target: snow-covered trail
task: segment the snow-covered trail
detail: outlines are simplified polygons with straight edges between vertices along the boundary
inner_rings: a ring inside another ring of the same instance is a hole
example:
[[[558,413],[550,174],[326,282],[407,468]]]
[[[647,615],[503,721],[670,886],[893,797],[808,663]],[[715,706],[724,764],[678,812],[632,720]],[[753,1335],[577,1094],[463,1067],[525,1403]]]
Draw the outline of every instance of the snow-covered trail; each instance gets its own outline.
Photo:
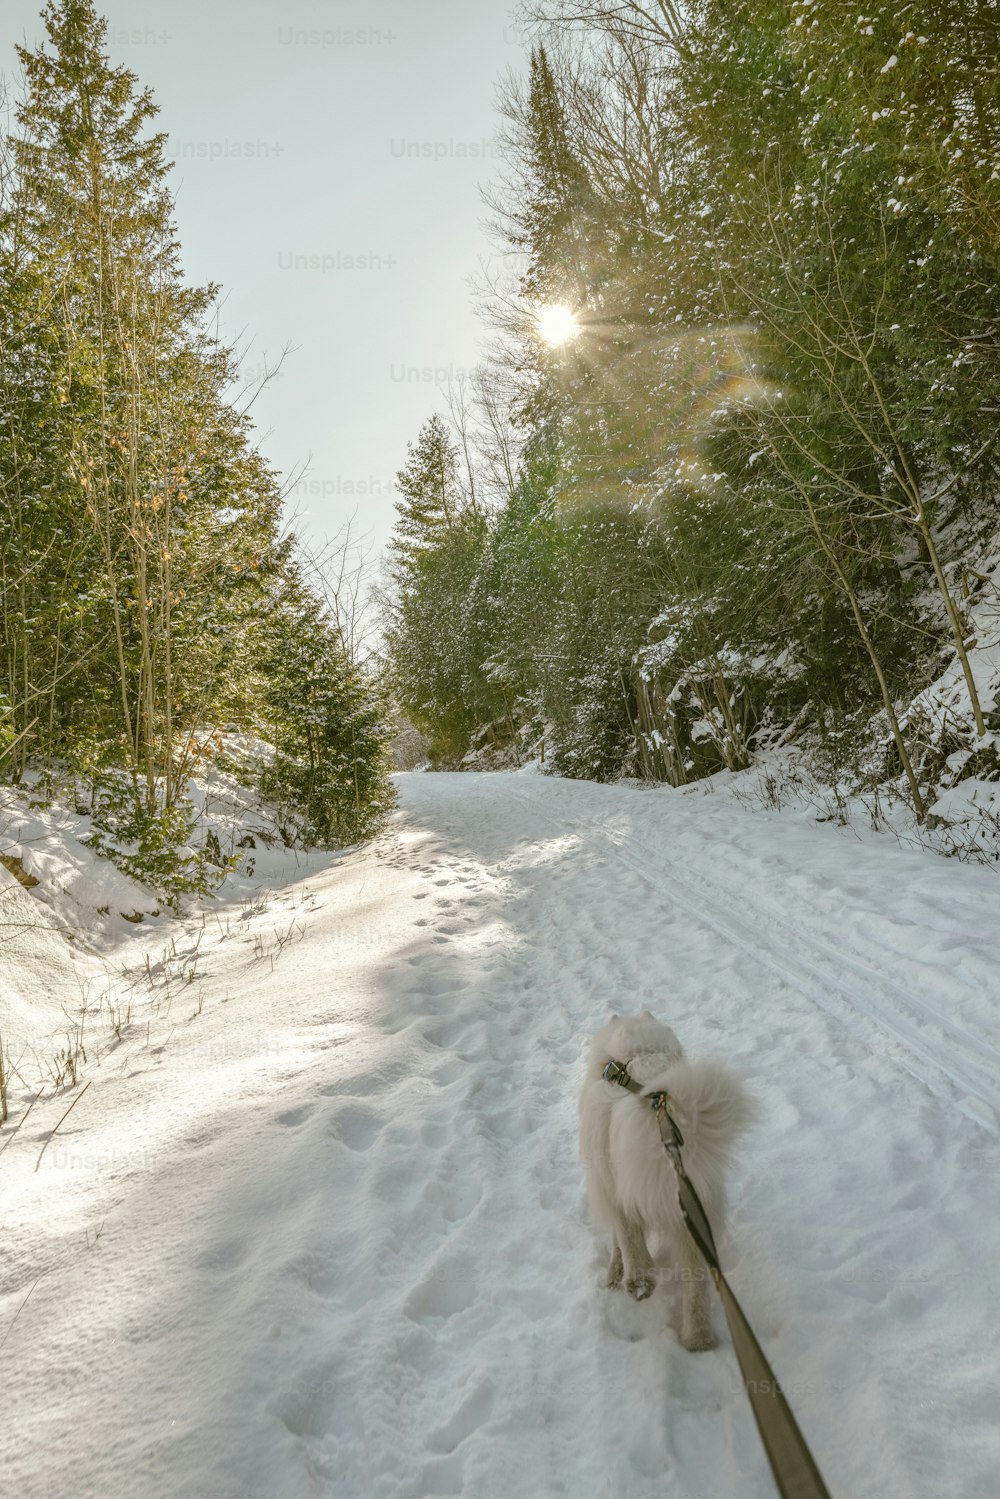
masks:
[[[527,774],[400,777],[401,805],[386,836],[275,894],[266,911],[234,911],[204,929],[194,984],[137,995],[132,1029],[88,1074],[92,1087],[37,1161],[67,1098],[38,1106],[0,1158],[0,1335],[5,1372],[0,1467],[9,1494],[268,1499],[571,1496],[577,1499],[771,1499],[772,1487],[727,1341],[712,1354],[688,1355],[674,1336],[676,1309],[665,1288],[641,1306],[603,1288],[605,1251],[587,1227],[575,1137],[575,1095],[588,1037],[610,1012],[650,1008],[674,1026],[690,1054],[718,1052],[744,1073],[762,1108],[733,1177],[725,1254],[733,1285],[772,1359],[836,1499],[993,1498],[1000,1486],[1000,1321],[996,1248],[1000,1240],[1000,883],[994,874],[705,798],[563,782]]]

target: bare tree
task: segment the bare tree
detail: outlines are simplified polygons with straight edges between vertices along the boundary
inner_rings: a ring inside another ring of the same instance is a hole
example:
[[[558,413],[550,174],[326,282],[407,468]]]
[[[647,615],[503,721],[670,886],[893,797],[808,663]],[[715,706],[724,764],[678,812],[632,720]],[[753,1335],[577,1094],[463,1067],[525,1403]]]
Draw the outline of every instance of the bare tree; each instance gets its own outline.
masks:
[[[588,27],[596,29],[610,36],[676,50],[683,48],[684,34],[682,8],[670,0],[597,0],[550,0],[542,5],[528,3],[521,8],[526,28],[543,26]]]
[[[474,398],[480,424],[477,443],[486,470],[487,482],[495,497],[502,501],[512,499],[515,490],[517,465],[521,446],[514,424],[513,406],[516,399],[516,386],[500,361],[489,361],[478,368],[473,377]]]
[[[468,379],[464,373],[454,379],[449,376],[446,393],[446,401],[453,430],[458,440],[463,460],[468,508],[472,513],[478,513],[477,482],[474,454],[475,441],[472,429],[473,417],[471,406],[473,396]]]
[[[375,616],[379,602],[374,585],[378,562],[375,545],[369,534],[358,533],[356,511],[335,535],[318,548],[312,550],[298,538],[298,550],[304,561],[311,583],[335,624],[345,651],[352,662],[362,664],[370,659],[375,648],[378,629]]]

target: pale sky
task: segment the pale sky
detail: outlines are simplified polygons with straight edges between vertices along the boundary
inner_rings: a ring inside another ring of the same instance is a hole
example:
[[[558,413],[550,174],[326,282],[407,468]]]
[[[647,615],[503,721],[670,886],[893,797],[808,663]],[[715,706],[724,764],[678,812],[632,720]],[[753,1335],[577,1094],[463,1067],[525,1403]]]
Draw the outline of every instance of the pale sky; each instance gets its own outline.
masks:
[[[496,174],[494,82],[507,67],[521,67],[525,52],[507,0],[382,0],[369,4],[322,0],[105,0],[109,52],[152,88],[177,166],[173,175],[178,229],[190,281],[220,281],[226,292],[225,331],[252,342],[246,366],[253,372],[293,345],[282,372],[254,407],[265,453],[285,475],[311,457],[311,469],[289,500],[311,542],[333,535],[349,516],[382,547],[394,523],[392,480],[423,420],[443,403],[435,383],[478,362],[484,336],[474,314],[468,282],[490,250],[478,188]],[[9,80],[16,69],[14,43],[41,39],[40,0],[3,0],[0,16],[0,67]]]

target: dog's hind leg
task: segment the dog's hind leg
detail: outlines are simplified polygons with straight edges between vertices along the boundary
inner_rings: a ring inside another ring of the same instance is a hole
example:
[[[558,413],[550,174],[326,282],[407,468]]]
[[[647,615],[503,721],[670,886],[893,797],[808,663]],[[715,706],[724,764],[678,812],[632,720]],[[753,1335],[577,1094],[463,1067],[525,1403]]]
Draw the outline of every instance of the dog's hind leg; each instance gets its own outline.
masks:
[[[651,1296],[656,1284],[653,1263],[647,1247],[641,1222],[628,1217],[620,1211],[616,1214],[614,1227],[616,1254],[621,1256],[626,1287],[630,1295],[638,1301]],[[612,1269],[615,1265],[615,1256],[612,1257]]]
[[[612,1228],[612,1253],[607,1276],[607,1288],[615,1289],[620,1286],[624,1278],[624,1267],[622,1251],[618,1241],[616,1229]]]

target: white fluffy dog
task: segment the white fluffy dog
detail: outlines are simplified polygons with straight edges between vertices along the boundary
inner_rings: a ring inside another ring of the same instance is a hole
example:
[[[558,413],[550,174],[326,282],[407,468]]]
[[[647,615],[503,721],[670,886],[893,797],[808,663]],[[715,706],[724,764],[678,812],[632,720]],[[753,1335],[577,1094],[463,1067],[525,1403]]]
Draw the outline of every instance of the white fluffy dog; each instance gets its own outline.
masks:
[[[623,1283],[637,1301],[650,1296],[657,1282],[646,1236],[657,1235],[669,1256],[683,1289],[681,1341],[692,1352],[715,1346],[710,1319],[709,1272],[685,1226],[678,1202],[676,1173],[662,1145],[657,1118],[648,1102],[601,1077],[608,1059],[629,1063],[631,1077],[649,1091],[666,1091],[669,1109],[683,1136],[682,1163],[702,1202],[717,1241],[722,1230],[725,1173],[734,1141],[752,1119],[752,1104],[740,1081],[718,1061],[688,1062],[674,1033],[645,1010],[639,1018],[613,1017],[594,1039],[580,1099],[580,1142],[590,1203],[595,1219],[612,1230],[612,1253],[607,1282],[611,1288]]]

